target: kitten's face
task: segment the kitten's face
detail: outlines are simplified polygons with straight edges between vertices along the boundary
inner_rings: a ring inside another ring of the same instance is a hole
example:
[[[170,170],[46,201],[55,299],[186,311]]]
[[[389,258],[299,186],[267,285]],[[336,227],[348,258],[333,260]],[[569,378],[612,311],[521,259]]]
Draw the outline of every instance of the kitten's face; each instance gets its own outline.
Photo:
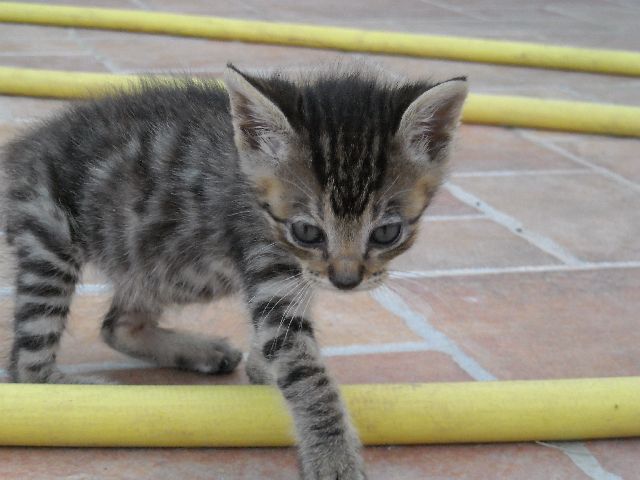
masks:
[[[385,280],[388,262],[411,246],[416,236],[420,217],[437,186],[440,177],[427,177],[416,183],[416,172],[409,168],[395,169],[384,180],[380,187],[372,191],[362,210],[353,215],[339,215],[332,201],[331,188],[323,188],[309,168],[282,167],[275,177],[259,182],[262,186],[258,193],[278,242],[298,258],[306,279],[322,287],[343,290],[364,290],[377,287]],[[309,151],[304,148],[298,148],[290,155],[303,156]],[[290,164],[302,166],[308,163],[299,158]],[[403,156],[399,150],[395,155]]]
[[[226,78],[230,94],[236,140],[242,169],[254,186],[257,197],[273,230],[275,240],[298,259],[306,280],[328,289],[363,290],[379,286],[386,276],[388,262],[411,246],[416,236],[420,217],[442,180],[449,141],[455,128],[466,93],[466,82],[457,79],[434,87],[415,85],[402,91],[402,86],[378,85],[368,77],[345,79],[335,78],[298,87],[277,77],[276,86],[230,69]],[[267,97],[281,95],[284,89],[286,99],[278,98],[278,106]]]

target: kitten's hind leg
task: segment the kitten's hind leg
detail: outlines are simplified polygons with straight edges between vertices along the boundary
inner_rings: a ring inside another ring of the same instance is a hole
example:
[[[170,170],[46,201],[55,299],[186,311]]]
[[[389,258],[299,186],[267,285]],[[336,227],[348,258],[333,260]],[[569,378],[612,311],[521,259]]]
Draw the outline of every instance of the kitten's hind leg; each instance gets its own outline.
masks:
[[[158,326],[159,313],[132,311],[122,309],[114,303],[105,317],[101,332],[106,343],[116,350],[133,357],[151,362],[162,367],[170,367],[194,371],[207,374],[228,373],[234,370],[242,358],[241,352],[229,345],[226,340],[219,338],[208,338],[184,332],[167,329]]]
[[[36,198],[28,205],[17,204],[11,212],[8,227],[8,238],[16,252],[17,262],[15,292],[14,337],[9,369],[12,380],[21,383],[98,383],[97,379],[86,379],[64,375],[56,366],[56,357],[68,314],[72,296],[79,276],[80,261],[72,243],[69,226],[64,213],[47,199]]]

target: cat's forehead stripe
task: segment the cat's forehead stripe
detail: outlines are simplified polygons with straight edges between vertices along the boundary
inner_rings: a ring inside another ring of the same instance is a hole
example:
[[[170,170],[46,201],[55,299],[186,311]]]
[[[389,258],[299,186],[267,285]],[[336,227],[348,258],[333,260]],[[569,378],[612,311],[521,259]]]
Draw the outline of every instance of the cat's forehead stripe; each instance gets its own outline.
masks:
[[[324,91],[326,85],[315,85],[302,90],[301,129],[306,131],[311,148],[314,170],[321,184],[329,190],[332,208],[338,216],[360,215],[366,206],[373,191],[378,188],[385,173],[391,134],[396,130],[399,117],[390,101],[391,92],[363,81],[343,86],[336,81],[334,86],[337,93],[333,96]]]

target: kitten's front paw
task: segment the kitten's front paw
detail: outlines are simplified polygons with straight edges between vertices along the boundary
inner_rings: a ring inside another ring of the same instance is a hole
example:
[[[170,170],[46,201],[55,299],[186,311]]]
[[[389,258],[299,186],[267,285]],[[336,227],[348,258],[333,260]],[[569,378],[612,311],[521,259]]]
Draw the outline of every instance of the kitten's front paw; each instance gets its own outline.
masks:
[[[312,455],[301,453],[301,459],[303,476],[303,480],[366,480],[366,476],[362,459],[357,448],[346,445],[339,446],[341,447],[333,446],[327,449],[316,449]]]
[[[264,385],[274,383],[273,379],[268,370],[267,366],[262,358],[261,354],[251,351],[248,356],[245,367],[246,374],[252,384]]]

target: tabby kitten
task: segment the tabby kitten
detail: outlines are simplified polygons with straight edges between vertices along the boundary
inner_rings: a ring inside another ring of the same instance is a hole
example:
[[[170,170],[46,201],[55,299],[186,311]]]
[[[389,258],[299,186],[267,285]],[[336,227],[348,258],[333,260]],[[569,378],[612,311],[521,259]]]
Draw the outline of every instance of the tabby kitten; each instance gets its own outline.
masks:
[[[292,74],[246,74],[229,65],[225,75],[227,91],[215,82],[175,81],[172,85],[149,82],[132,93],[120,93],[76,105],[8,145],[3,163],[10,182],[6,197],[7,237],[17,256],[15,335],[9,371],[16,382],[82,382],[56,369],[56,355],[81,267],[91,260],[107,274],[114,288],[113,300],[101,327],[102,337],[113,349],[164,367],[176,367],[204,373],[230,373],[241,361],[241,353],[222,339],[211,339],[159,327],[158,322],[165,305],[212,300],[237,291],[244,295],[251,315],[254,333],[246,369],[251,382],[277,384],[294,416],[304,479],[364,479],[360,445],[336,387],[323,366],[308,310],[315,287],[339,290],[366,290],[382,284],[387,262],[410,247],[417,234],[421,216],[442,180],[449,145],[468,89],[464,77],[438,83],[400,80],[368,66],[346,65]]]

